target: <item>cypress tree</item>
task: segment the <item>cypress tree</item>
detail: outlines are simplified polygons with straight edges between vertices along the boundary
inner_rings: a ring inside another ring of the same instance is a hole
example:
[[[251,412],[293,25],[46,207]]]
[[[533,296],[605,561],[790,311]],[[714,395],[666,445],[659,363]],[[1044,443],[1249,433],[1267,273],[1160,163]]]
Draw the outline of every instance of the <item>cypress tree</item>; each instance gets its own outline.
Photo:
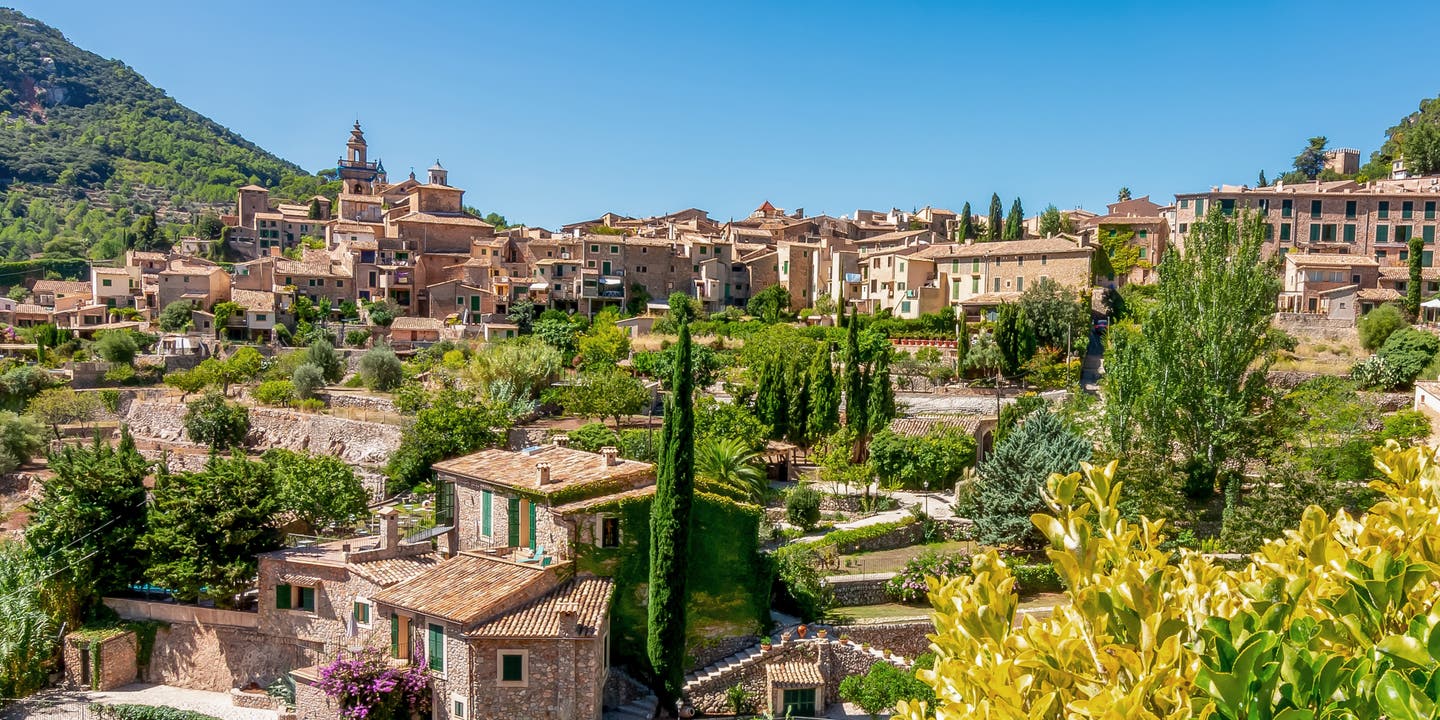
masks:
[[[791,365],[787,374],[788,403],[786,437],[792,443],[803,444],[808,436],[808,424],[812,393],[809,380],[808,365],[797,362]]]
[[[872,365],[867,396],[868,413],[867,426],[873,432],[877,432],[887,427],[896,414],[895,398],[889,370],[889,354],[888,350],[879,354]]]
[[[1021,367],[1034,355],[1036,348],[1036,339],[1031,325],[1021,306],[1014,303],[1002,303],[998,309],[995,327],[995,340],[1002,357],[1002,369],[1007,376],[1018,375]]]
[[[647,653],[652,667],[655,693],[662,708],[675,717],[684,677],[687,580],[694,484],[694,427],[692,349],[688,322],[682,319],[671,385],[673,391],[666,401],[655,492],[650,517],[650,552]]]
[[[957,375],[963,375],[964,364],[970,348],[970,335],[968,325],[968,320],[962,308],[958,313],[957,322],[957,356],[956,361]]]
[[[864,400],[865,388],[858,338],[858,310],[852,311],[847,327],[845,362],[846,427],[856,431],[857,437],[865,435],[866,407]]]
[[[830,360],[828,343],[816,356],[812,362],[810,370],[810,416],[808,422],[808,429],[811,437],[817,439],[828,435],[838,428],[840,400],[836,379]]]
[[[1003,210],[1001,202],[997,194],[992,193],[987,222],[986,241],[994,241],[1000,239],[1003,223],[1002,212]]]
[[[1424,241],[1422,236],[1415,235],[1409,239],[1408,248],[1409,278],[1405,300],[1405,309],[1412,323],[1418,318],[1422,299],[1421,295],[1422,287],[1422,264],[1424,249]]]
[[[322,219],[322,212],[321,207],[317,198],[312,198],[309,208],[308,215],[308,219]]]
[[[975,232],[974,225],[970,203],[966,201],[963,206],[959,220],[959,226],[957,232],[958,240],[962,241],[974,237]]]
[[[1024,222],[1023,210],[1021,199],[1017,196],[1013,203],[1005,223],[1004,236],[1004,240],[1018,240],[1023,239],[1024,233],[1023,221]]]

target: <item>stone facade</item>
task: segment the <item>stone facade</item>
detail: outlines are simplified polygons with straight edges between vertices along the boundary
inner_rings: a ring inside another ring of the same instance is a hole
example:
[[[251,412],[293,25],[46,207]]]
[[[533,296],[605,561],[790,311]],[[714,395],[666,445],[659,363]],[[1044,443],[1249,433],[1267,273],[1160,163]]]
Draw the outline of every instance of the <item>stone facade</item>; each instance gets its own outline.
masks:
[[[568,720],[572,718],[596,718],[600,716],[607,668],[604,651],[604,637],[592,637],[564,641],[548,640],[488,639],[472,641],[472,678],[473,717],[523,717],[538,720]],[[526,654],[527,676],[524,685],[507,685],[499,681],[498,659],[502,651],[520,651]],[[437,713],[436,718],[452,718],[453,715]],[[580,692],[580,688],[589,688],[591,692]]]
[[[398,426],[271,408],[250,408],[251,431],[248,439],[254,449],[261,450],[278,447],[299,451],[335,455],[349,464],[366,465],[383,465],[399,446],[402,431]],[[125,419],[134,434],[172,442],[189,441],[183,429],[185,405],[179,402],[137,399],[129,404]]]
[[[86,633],[72,633],[66,636],[63,653],[67,685],[99,691],[108,691],[135,682],[139,677],[137,662],[139,644],[135,632],[127,631],[105,637],[93,637]]]
[[[868,643],[875,649],[888,649],[900,656],[912,659],[930,651],[930,636],[934,631],[934,624],[928,619],[903,622],[881,623],[860,623],[831,627],[829,631],[832,639],[846,635],[856,644]]]
[[[862,576],[832,576],[825,578],[825,582],[831,589],[834,594],[836,604],[840,606],[874,605],[890,602],[891,599],[886,591],[886,584],[895,574],[895,572],[866,574]]]
[[[886,662],[879,655],[835,641],[835,629],[830,629],[830,638],[794,640],[773,646],[760,657],[714,677],[687,685],[684,692],[685,698],[698,712],[710,714],[730,714],[730,707],[726,696],[728,689],[738,684],[745,689],[751,701],[750,712],[762,712],[768,710],[779,713],[779,693],[774,693],[767,680],[770,667],[783,664],[813,665],[817,667],[823,681],[823,689],[817,693],[817,704],[828,705],[840,702],[838,688],[843,677],[866,673],[876,662]],[[768,699],[772,705],[768,708],[761,707]]]

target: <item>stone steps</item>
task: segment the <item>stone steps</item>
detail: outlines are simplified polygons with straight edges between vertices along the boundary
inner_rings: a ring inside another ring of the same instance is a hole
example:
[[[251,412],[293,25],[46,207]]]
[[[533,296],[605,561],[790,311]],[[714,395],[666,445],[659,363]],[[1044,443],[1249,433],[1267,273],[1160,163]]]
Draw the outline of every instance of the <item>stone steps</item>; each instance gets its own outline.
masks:
[[[650,720],[654,718],[658,702],[655,696],[648,694],[624,706],[604,713],[604,720]]]

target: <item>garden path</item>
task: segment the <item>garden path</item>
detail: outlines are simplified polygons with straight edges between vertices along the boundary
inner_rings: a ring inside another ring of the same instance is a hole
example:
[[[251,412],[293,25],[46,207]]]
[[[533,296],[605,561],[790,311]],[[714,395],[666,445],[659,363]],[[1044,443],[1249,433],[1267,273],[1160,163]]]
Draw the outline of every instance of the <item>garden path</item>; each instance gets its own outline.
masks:
[[[228,694],[160,685],[136,683],[110,691],[100,692],[64,690],[52,690],[39,693],[0,712],[0,720],[36,719],[59,720],[90,720],[96,716],[89,709],[90,703],[119,704],[133,704],[175,708],[202,713],[223,720],[276,720],[278,714],[273,711],[242,708],[233,705]]]

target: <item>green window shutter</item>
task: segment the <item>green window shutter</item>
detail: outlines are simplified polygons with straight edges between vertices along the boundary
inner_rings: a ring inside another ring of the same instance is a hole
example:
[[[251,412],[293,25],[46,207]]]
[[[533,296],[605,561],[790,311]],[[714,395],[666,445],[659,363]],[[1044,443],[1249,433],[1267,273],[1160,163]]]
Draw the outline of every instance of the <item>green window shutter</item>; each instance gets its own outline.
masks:
[[[275,605],[276,609],[291,609],[292,597],[291,586],[288,584],[280,584],[276,586],[276,594]]]
[[[313,612],[315,609],[315,588],[311,587],[299,587],[299,594],[300,598],[299,603],[299,609]]]
[[[524,682],[523,665],[523,656],[516,654],[504,654],[502,658],[501,680],[504,682]]]
[[[428,624],[428,666],[430,670],[444,671],[444,633],[442,625]]]
[[[1378,215],[1379,219],[1388,219],[1389,215],[1389,201],[1381,201],[1378,205]]]
[[[1435,241],[1435,226],[1424,226],[1422,229],[1422,235],[1424,243],[1431,244]]]
[[[532,503],[529,506],[528,520],[529,540],[529,547],[533,552],[537,547],[537,506]]]
[[[1344,241],[1351,243],[1355,242],[1356,238],[1356,224],[1346,224],[1344,227]]]
[[[509,498],[507,518],[508,522],[508,547],[518,547],[520,543],[520,500],[517,498]]]
[[[1377,225],[1375,233],[1375,242],[1380,243],[1388,242],[1389,236],[1389,226],[1385,225]]]
[[[1427,267],[1433,267],[1433,252],[1428,250],[1427,250],[1422,253],[1422,266]]]
[[[1310,234],[1310,242],[1318,242],[1320,238],[1321,226],[1318,224],[1313,223],[1309,226]]]
[[[493,504],[493,492],[485,489],[482,493],[482,534],[486,537],[491,537],[493,530],[492,510]]]
[[[391,653],[393,658],[400,658],[400,625],[398,615],[393,612],[390,617],[391,645]]]

